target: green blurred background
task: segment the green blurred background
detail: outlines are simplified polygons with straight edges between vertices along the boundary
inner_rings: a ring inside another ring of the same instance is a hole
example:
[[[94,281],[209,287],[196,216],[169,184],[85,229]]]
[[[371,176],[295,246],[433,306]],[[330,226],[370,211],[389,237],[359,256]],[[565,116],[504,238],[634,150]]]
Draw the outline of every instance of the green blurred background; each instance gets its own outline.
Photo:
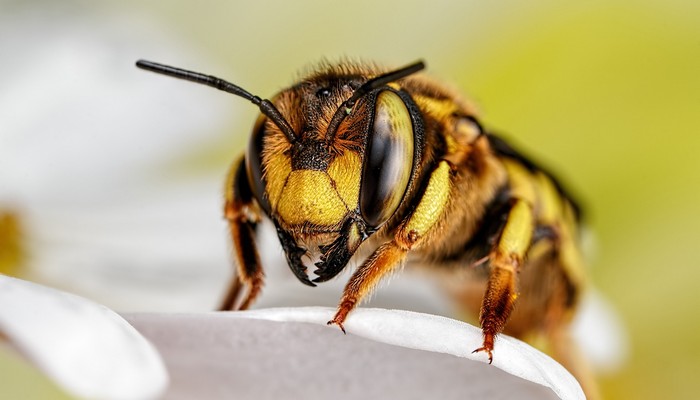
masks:
[[[699,259],[696,250],[700,195],[700,139],[696,133],[700,105],[700,2],[685,1],[489,2],[413,2],[331,1],[206,2],[161,1],[143,2],[132,0],[91,5],[75,2],[62,2],[69,13],[127,14],[140,22],[163,28],[166,39],[193,49],[202,56],[195,59],[161,59],[155,60],[228,78],[262,96],[268,96],[290,83],[306,67],[323,58],[334,60],[344,56],[375,61],[397,67],[420,58],[427,61],[428,73],[460,89],[480,106],[485,124],[497,130],[558,173],[581,198],[597,241],[591,268],[594,283],[617,310],[629,334],[630,355],[622,370],[601,379],[606,398],[696,398],[700,368]],[[201,144],[182,162],[183,168],[220,174],[231,159],[232,149],[243,148],[257,111],[241,101],[230,100],[236,115],[216,139]],[[5,7],[27,7],[27,3],[5,3]]]

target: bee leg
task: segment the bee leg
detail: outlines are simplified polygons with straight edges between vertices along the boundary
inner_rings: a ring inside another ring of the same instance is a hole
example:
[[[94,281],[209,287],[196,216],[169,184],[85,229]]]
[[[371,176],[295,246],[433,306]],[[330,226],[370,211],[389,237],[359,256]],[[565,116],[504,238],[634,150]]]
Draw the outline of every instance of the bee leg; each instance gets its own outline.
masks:
[[[255,242],[255,236],[256,226],[260,219],[258,208],[254,202],[252,193],[247,178],[244,158],[234,164],[229,173],[226,188],[226,200],[224,208],[224,214],[228,224],[237,266],[237,271],[232,280],[229,288],[220,307],[220,310],[231,310],[236,309],[236,303],[241,294],[241,290],[244,285],[248,287],[248,293],[237,308],[244,311],[252,304],[260,292],[264,282],[264,275]]]
[[[409,249],[400,247],[395,241],[391,241],[382,245],[357,269],[344,289],[343,295],[334,318],[327,325],[336,324],[345,333],[343,324],[349,312],[351,312],[363,297],[370,293],[382,278],[400,266],[406,255]]]
[[[228,289],[225,294],[224,298],[221,303],[219,307],[219,311],[226,311],[235,309],[235,304],[239,297],[243,285],[241,281],[238,277],[236,272],[231,280],[231,281]]]
[[[363,298],[373,290],[382,278],[397,269],[405,259],[408,252],[412,249],[420,246],[436,224],[443,216],[449,197],[452,175],[452,167],[448,161],[443,159],[431,173],[427,187],[414,211],[404,220],[396,231],[393,240],[382,245],[355,271],[346,286],[335,316],[328,324],[337,324],[344,333],[343,324],[347,316]]]
[[[474,353],[483,351],[487,353],[491,364],[493,358],[494,341],[496,336],[502,331],[513,309],[518,294],[517,289],[517,272],[530,246],[534,227],[534,221],[531,206],[525,201],[516,199],[510,211],[499,240],[490,254],[490,274],[487,289],[481,306],[480,321],[484,339],[482,347],[475,349]]]

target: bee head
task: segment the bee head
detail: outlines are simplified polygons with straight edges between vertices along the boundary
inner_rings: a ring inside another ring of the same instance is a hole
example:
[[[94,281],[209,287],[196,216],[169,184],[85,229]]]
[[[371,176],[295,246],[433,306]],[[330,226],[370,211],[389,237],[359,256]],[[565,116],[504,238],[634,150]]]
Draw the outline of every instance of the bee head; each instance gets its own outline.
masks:
[[[422,122],[409,95],[386,84],[423,68],[422,64],[415,65],[370,79],[356,74],[337,75],[327,74],[305,81],[280,93],[272,101],[294,132],[293,141],[274,121],[263,114],[257,120],[246,155],[248,177],[253,193],[267,215],[275,222],[283,245],[293,271],[305,283],[310,284],[304,264],[289,255],[300,254],[312,257],[315,250],[321,253],[313,282],[330,280],[341,271],[360,244],[390,220],[402,202],[412,177],[416,155],[416,130],[422,130]]]
[[[256,201],[274,223],[292,271],[299,280],[308,285],[329,280],[341,271],[362,242],[389,221],[401,204],[412,180],[421,146],[423,123],[415,104],[408,94],[391,84],[424,68],[422,61],[373,77],[370,71],[330,71],[316,75],[280,93],[270,101],[251,94],[238,86],[214,77],[141,60],[136,66],[155,72],[208,85],[247,99],[259,107],[261,114],[256,121],[245,157],[248,182]],[[301,257],[315,251],[321,254],[314,273],[318,276],[311,282]]]

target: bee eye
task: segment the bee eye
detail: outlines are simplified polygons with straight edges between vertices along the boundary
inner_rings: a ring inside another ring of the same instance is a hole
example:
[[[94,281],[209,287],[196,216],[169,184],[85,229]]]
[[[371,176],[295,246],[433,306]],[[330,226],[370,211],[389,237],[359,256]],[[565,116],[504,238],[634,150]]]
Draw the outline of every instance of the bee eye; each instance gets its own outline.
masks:
[[[269,202],[265,195],[265,185],[262,172],[261,161],[264,135],[267,118],[261,115],[256,122],[253,130],[253,134],[248,145],[245,158],[246,162],[247,178],[252,191],[255,198],[263,209],[269,213],[270,209]]]
[[[373,227],[378,227],[389,219],[397,209],[402,200],[408,185],[413,165],[414,147],[414,137],[412,121],[409,111],[401,97],[392,91],[384,90],[377,97],[374,118],[372,123],[365,154],[360,193],[360,210],[363,218],[367,224]]]

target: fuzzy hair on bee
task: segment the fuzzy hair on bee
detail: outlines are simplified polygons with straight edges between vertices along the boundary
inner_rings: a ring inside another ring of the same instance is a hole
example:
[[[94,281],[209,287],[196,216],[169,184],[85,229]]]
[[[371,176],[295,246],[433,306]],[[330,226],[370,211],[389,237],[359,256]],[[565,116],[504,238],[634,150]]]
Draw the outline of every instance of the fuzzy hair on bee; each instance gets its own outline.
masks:
[[[260,108],[246,152],[234,162],[227,177],[224,210],[236,259],[236,272],[220,309],[226,310],[247,309],[261,293],[265,276],[256,245],[256,227],[264,217],[273,223],[291,271],[305,285],[314,286],[338,276],[361,246],[376,246],[354,272],[343,290],[336,313],[328,322],[342,329],[347,316],[378,284],[410,258],[429,268],[464,312],[479,316],[484,344],[473,352],[484,352],[491,363],[497,335],[504,332],[540,345],[578,378],[589,396],[595,396],[595,385],[570,336],[569,325],[587,283],[579,247],[580,209],[557,178],[498,136],[484,129],[474,109],[456,92],[420,72],[425,66],[421,61],[395,70],[362,63],[325,64],[266,101],[237,86],[215,77],[142,60],[136,66],[151,71],[211,86],[247,99]],[[301,259],[305,256],[319,261],[308,267]]]

